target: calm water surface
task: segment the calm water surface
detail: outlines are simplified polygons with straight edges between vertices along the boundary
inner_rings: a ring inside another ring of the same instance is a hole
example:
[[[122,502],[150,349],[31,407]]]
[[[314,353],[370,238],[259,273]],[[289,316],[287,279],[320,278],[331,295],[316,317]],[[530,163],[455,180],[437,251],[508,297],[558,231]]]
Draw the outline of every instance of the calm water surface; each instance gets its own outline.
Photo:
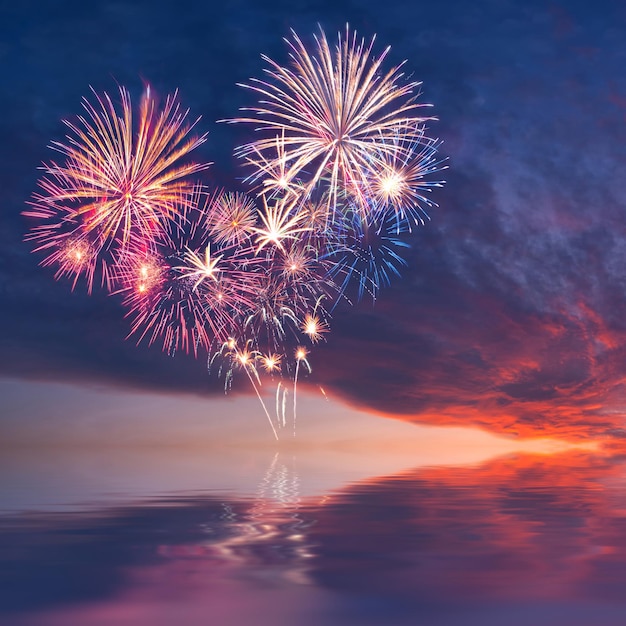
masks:
[[[389,475],[344,482],[347,463],[332,472],[320,457],[316,465],[300,453],[269,453],[212,464],[200,477],[187,457],[185,467],[158,461],[160,452],[150,452],[154,467],[138,454],[139,465],[150,468],[143,479],[114,454],[101,453],[97,464],[87,454],[18,452],[2,460],[0,534],[0,623],[8,626],[191,625],[355,625],[544,625],[623,625],[626,621],[626,470],[624,458],[577,451],[550,456],[514,456],[465,467],[421,467]]]

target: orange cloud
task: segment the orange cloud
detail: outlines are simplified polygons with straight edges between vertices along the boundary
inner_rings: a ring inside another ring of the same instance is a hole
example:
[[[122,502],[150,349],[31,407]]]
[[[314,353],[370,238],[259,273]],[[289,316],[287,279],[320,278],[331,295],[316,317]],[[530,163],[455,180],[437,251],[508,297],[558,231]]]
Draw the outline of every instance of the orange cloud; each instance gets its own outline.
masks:
[[[400,415],[412,421],[440,425],[475,425],[498,432],[526,437],[549,436],[578,440],[593,437],[619,437],[624,436],[622,411],[626,378],[626,332],[610,322],[583,300],[568,308],[554,304],[550,312],[523,311],[490,296],[457,291],[458,307],[446,310],[424,304],[416,309],[415,318],[401,317],[391,329],[384,326],[386,318],[362,314],[355,324],[362,326],[359,335],[345,337],[343,331],[335,338],[335,347],[316,376],[323,384],[354,404],[372,409],[378,413]],[[396,305],[394,313],[404,308]]]

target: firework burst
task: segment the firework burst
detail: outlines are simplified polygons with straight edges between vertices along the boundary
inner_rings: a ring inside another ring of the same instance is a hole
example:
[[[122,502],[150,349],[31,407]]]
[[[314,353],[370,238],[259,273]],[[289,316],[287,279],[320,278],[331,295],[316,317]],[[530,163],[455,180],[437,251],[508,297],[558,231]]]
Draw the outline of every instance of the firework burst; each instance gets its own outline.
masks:
[[[428,209],[436,205],[429,192],[443,184],[432,176],[447,166],[437,154],[441,142],[426,136],[426,121],[418,99],[420,83],[405,78],[402,64],[385,69],[389,48],[377,55],[374,51],[375,37],[366,42],[347,26],[332,45],[321,30],[309,49],[292,30],[289,67],[283,67],[267,57],[266,78],[243,85],[259,97],[259,103],[233,122],[254,124],[260,137],[236,150],[246,160],[251,195],[222,191],[210,195],[201,182],[189,180],[209,165],[185,163],[190,152],[204,142],[207,135],[191,135],[195,124],[181,108],[176,93],[166,98],[161,108],[148,87],[135,113],[128,91],[120,87],[118,104],[105,93],[83,101],[84,115],[66,123],[69,130],[66,141],[51,144],[64,159],[47,164],[25,214],[37,221],[25,238],[46,255],[41,264],[56,267],[55,277],[69,277],[73,288],[84,275],[89,292],[98,281],[109,291],[120,295],[130,321],[130,335],[149,344],[161,344],[165,352],[205,353],[210,368],[216,367],[230,390],[234,373],[244,371],[278,440],[278,427],[287,425],[288,384],[278,381],[275,420],[266,408],[263,382],[284,376],[292,380],[293,426],[295,436],[297,387],[302,370],[311,371],[307,349],[328,336],[331,311],[340,302],[369,293],[374,300],[405,264],[401,251],[409,247],[405,235],[428,217]]]
[[[282,359],[282,355],[274,353],[270,353],[265,355],[261,354],[258,358],[262,366],[266,372],[271,373],[275,372],[280,371],[280,367]]]
[[[325,323],[320,319],[318,315],[308,313],[310,314],[306,315],[301,327],[302,328],[302,332],[308,336],[312,343],[315,343],[321,339],[324,333],[328,332],[328,328],[326,328]]]
[[[253,232],[257,221],[257,210],[254,200],[245,194],[241,193],[220,193],[212,203],[208,222],[209,232],[217,244],[245,245]]]
[[[426,136],[424,128],[418,127],[411,132],[401,131],[393,139],[394,151],[382,151],[377,154],[370,165],[367,176],[368,184],[366,195],[371,198],[372,209],[367,216],[370,222],[382,223],[389,215],[393,215],[399,227],[404,224],[410,232],[415,225],[424,225],[424,221],[429,218],[428,209],[437,205],[428,195],[435,188],[444,186],[443,180],[430,179],[430,176],[447,168],[446,159],[437,157],[437,152],[441,142]]]
[[[366,172],[373,155],[379,153],[392,155],[396,150],[393,141],[398,132],[410,133],[428,118],[417,115],[419,107],[427,106],[416,102],[420,82],[403,81],[402,64],[384,72],[383,67],[389,48],[378,56],[373,55],[374,37],[368,44],[347,27],[344,35],[339,34],[334,50],[322,30],[315,38],[315,48],[311,53],[292,30],[292,39],[286,41],[290,49],[290,67],[283,67],[267,57],[263,57],[270,67],[266,70],[267,80],[252,79],[249,84],[240,85],[253,91],[262,98],[258,106],[242,109],[251,113],[252,117],[241,117],[229,121],[250,123],[270,135],[244,145],[238,150],[241,156],[264,155],[266,169],[283,173],[283,178],[288,182],[300,176],[307,180],[306,189],[309,193],[326,175],[330,189],[329,202],[335,202],[342,188],[364,201],[361,191],[367,184]],[[283,149],[277,149],[277,136]]]
[[[409,231],[404,223],[398,224],[393,217],[389,217],[380,225],[368,225],[355,217],[346,230],[329,246],[327,255],[332,264],[331,277],[340,284],[339,291],[343,295],[352,285],[356,285],[356,298],[361,299],[366,293],[376,300],[381,287],[389,285],[393,276],[400,276],[400,269],[407,264],[401,254],[411,246],[401,236]]]
[[[167,97],[162,109],[158,108],[156,99],[148,86],[143,96],[135,119],[129,92],[120,87],[120,104],[117,108],[107,93],[101,96],[94,92],[95,104],[86,99],[82,102],[86,113],[75,122],[64,121],[69,130],[66,143],[53,142],[51,147],[66,158],[62,163],[51,162],[42,166],[45,174],[38,183],[42,192],[35,193],[25,214],[40,221],[26,238],[35,242],[35,250],[48,252],[47,264],[61,263],[67,240],[88,240],[94,261],[79,268],[87,277],[89,291],[93,288],[94,277],[98,270],[102,271],[103,282],[110,282],[109,266],[138,240],[148,240],[160,237],[180,207],[188,204],[194,187],[188,178],[209,164],[179,164],[180,160],[204,141],[207,135],[190,136],[194,123],[186,123],[188,112],[181,110],[176,93]],[[98,264],[98,256],[111,258],[108,263]]]
[[[42,263],[45,266],[58,266],[54,277],[58,279],[64,276],[69,276],[72,281],[72,290],[76,285],[78,280],[81,275],[85,274],[91,277],[93,276],[98,261],[93,249],[87,237],[78,234],[67,238],[57,246],[55,248]],[[108,282],[108,272],[105,272],[106,279]]]
[[[254,231],[257,235],[257,249],[259,253],[265,246],[272,245],[283,251],[285,250],[284,244],[285,240],[297,240],[300,234],[310,230],[301,224],[305,215],[297,210],[297,202],[287,197],[275,199],[272,204],[268,204],[266,196],[262,196],[263,204],[263,210],[259,216],[262,223],[260,228],[255,228]]]

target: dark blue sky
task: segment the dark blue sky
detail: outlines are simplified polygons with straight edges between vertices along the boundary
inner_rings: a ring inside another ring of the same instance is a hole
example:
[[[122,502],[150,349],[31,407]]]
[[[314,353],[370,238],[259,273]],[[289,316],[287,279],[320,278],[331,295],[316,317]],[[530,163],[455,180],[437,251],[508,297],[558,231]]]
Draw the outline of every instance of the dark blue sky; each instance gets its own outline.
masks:
[[[499,0],[420,2],[233,1],[223,2],[1,1],[0,52],[4,86],[0,122],[0,191],[0,373],[13,376],[109,382],[119,385],[177,390],[221,389],[221,383],[208,377],[203,364],[179,354],[174,358],[124,340],[129,328],[118,300],[100,293],[90,296],[56,282],[22,240],[29,223],[19,214],[36,186],[40,162],[51,158],[47,143],[64,135],[61,120],[76,115],[89,89],[114,91],[120,82],[137,95],[146,80],[162,95],[179,88],[182,101],[210,135],[195,157],[214,162],[207,179],[234,188],[241,174],[231,152],[249,130],[215,123],[251,101],[236,84],[262,72],[261,53],[285,62],[284,38],[292,27],[305,39],[320,25],[330,34],[348,22],[363,36],[377,35],[380,49],[390,44],[392,62],[403,61],[423,85],[423,101],[433,103],[440,120],[431,127],[450,159],[446,188],[438,191],[431,222],[414,234],[406,272],[376,302],[338,311],[328,341],[312,353],[313,381],[363,407],[438,423],[473,423],[509,432],[610,433],[621,436],[626,364],[626,194],[623,190],[626,153],[626,6],[620,1],[558,2]]]

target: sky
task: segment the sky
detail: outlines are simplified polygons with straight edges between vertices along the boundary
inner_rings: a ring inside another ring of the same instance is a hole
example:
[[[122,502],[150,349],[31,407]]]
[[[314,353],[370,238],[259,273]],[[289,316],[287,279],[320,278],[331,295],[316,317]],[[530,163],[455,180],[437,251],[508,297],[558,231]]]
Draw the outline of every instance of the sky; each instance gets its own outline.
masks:
[[[407,2],[275,0],[271,2],[113,1],[0,1],[0,54],[4,83],[0,121],[0,375],[6,378],[109,385],[116,389],[223,395],[223,383],[208,375],[204,362],[179,354],[173,357],[126,339],[129,327],[118,299],[52,280],[53,270],[37,266],[41,260],[22,239],[31,224],[21,214],[41,175],[37,168],[52,155],[47,145],[65,135],[61,120],[75,116],[90,88],[112,92],[122,83],[137,96],[147,81],[161,95],[179,89],[180,97],[210,136],[195,157],[214,162],[206,176],[217,185],[242,189],[242,172],[231,152],[245,139],[246,129],[216,123],[251,102],[237,83],[261,74],[263,53],[280,62],[287,60],[283,39],[292,27],[306,40],[321,26],[329,35],[348,23],[366,38],[376,34],[378,51],[391,44],[390,63],[406,62],[439,120],[432,123],[430,132],[444,141],[441,152],[450,159],[444,188],[436,191],[430,222],[413,234],[403,273],[375,301],[336,309],[328,339],[312,351],[310,384],[362,411],[430,424],[475,426],[514,436],[554,435],[565,438],[624,437],[626,349],[626,197],[622,185],[626,154],[626,8],[619,0],[553,2],[501,0]],[[247,393],[245,385],[236,385],[234,392]]]

